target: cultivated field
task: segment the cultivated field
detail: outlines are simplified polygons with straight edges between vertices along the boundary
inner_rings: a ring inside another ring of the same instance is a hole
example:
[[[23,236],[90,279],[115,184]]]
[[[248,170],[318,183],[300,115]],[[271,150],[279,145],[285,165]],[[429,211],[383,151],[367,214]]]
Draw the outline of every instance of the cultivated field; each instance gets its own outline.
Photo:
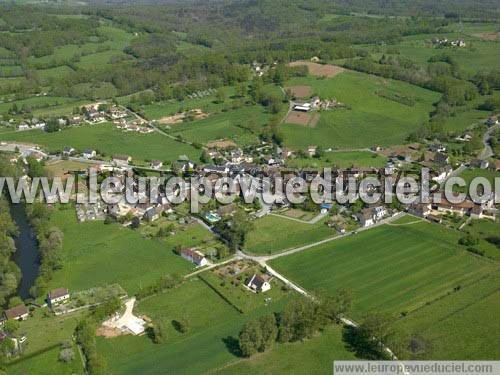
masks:
[[[288,64],[293,67],[296,66],[307,66],[310,74],[317,77],[325,77],[330,78],[335,76],[345,71],[345,69],[339,66],[332,65],[328,64],[320,64],[307,61],[296,61]]]
[[[271,261],[273,268],[287,276],[308,290],[325,289],[332,292],[340,288],[351,288],[354,295],[353,318],[360,318],[365,312],[379,310],[387,311],[396,314],[411,311],[447,294],[458,286],[464,286],[498,269],[498,265],[487,260],[470,254],[458,245],[459,234],[433,224],[423,222],[409,225],[391,226],[387,225],[331,242],[300,253],[294,254]]]
[[[432,349],[429,358],[439,360],[447,359],[466,360],[497,360],[500,355],[500,345],[497,345],[500,328],[500,321],[496,317],[500,307],[500,274],[496,274],[486,277],[477,283],[463,288],[414,312],[399,320],[396,324],[396,328],[409,332],[419,333],[431,342]]]
[[[312,112],[302,112],[293,110],[289,112],[284,120],[284,123],[289,124],[293,124],[302,125],[308,127],[314,128],[318,122],[320,118],[320,114],[316,112],[310,113]]]
[[[311,95],[312,91],[310,86],[304,85],[300,85],[298,86],[293,86],[285,87],[285,90],[290,90],[293,96],[297,97],[298,98],[307,98]]]

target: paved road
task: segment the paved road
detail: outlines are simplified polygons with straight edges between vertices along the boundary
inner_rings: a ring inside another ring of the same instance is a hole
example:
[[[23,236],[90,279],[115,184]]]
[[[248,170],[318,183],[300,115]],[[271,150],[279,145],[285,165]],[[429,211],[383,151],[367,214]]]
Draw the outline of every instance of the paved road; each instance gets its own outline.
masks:
[[[369,227],[364,228],[360,228],[355,231],[347,232],[343,234],[337,235],[312,243],[302,246],[286,250],[275,254],[269,255],[257,256],[259,255],[250,255],[240,251],[237,252],[237,255],[243,258],[249,259],[260,263],[264,262],[264,263],[274,259],[292,254],[306,250],[313,247],[333,241],[339,239],[352,235],[356,232],[360,232],[371,229],[375,227],[389,223],[398,219],[406,215],[406,213],[400,212],[394,216],[384,219],[377,223]]]
[[[296,218],[285,216],[287,215],[283,215],[274,213],[270,213],[270,215],[293,221],[294,221],[305,224],[314,224],[316,223],[325,217],[329,213],[320,213],[308,221]]]

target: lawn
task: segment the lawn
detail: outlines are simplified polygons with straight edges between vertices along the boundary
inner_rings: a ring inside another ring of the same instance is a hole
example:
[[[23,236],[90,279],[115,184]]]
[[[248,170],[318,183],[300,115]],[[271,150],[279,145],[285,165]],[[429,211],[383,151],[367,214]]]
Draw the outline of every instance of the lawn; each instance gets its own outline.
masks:
[[[98,338],[98,348],[107,358],[111,373],[130,374],[152,374],[157,373],[160,367],[164,373],[188,374],[209,372],[239,358],[229,350],[232,345],[245,321],[264,313],[281,310],[287,299],[280,300],[255,310],[249,315],[241,314],[223,300],[212,290],[199,279],[193,279],[179,287],[162,294],[140,301],[136,309],[137,314],[145,314],[151,318],[163,320],[168,329],[166,344],[153,344],[147,336],[135,337],[127,336],[110,339]],[[173,328],[172,321],[183,316],[187,316],[189,323],[189,332],[182,334]]]
[[[287,160],[287,166],[302,168],[317,168],[330,167],[347,168],[352,166],[359,167],[372,167],[379,168],[384,166],[387,160],[385,157],[368,151],[351,152],[351,151],[341,152],[325,152],[324,156],[320,158],[298,158]]]
[[[239,312],[247,313],[259,307],[265,306],[269,300],[276,301],[286,297],[290,292],[281,288],[284,284],[277,279],[270,279],[271,289],[265,293],[254,293],[244,286],[246,280],[256,274],[260,274],[260,267],[256,265],[247,268],[235,275],[220,273],[216,270],[212,270],[203,273],[199,276],[219,294],[223,296],[225,300],[232,304]]]
[[[325,289],[332,292],[340,288],[350,288],[354,293],[353,317],[358,320],[366,311],[382,310],[397,314],[414,310],[446,294],[459,285],[466,285],[498,268],[497,264],[480,257],[472,255],[457,244],[461,234],[446,229],[438,225],[423,222],[410,225],[391,226],[387,225],[375,228],[304,251],[271,261],[271,266],[308,290]]]
[[[291,248],[296,247],[317,241],[336,234],[335,230],[327,227],[322,220],[315,224],[309,224],[297,222],[287,218],[270,215],[264,217],[253,221],[254,228],[248,235],[245,248],[248,252],[262,255],[276,253]]]
[[[10,133],[1,136],[2,140],[7,141],[11,140],[38,144],[53,152],[57,152],[69,145],[80,151],[89,148],[94,148],[109,157],[115,154],[128,154],[135,160],[140,160],[157,159],[165,161],[173,161],[180,155],[185,154],[197,161],[200,151],[191,146],[176,141],[157,133],[144,134],[132,133],[125,133],[115,128],[114,124],[100,124],[98,125],[86,125],[78,127],[72,127],[56,133],[48,133],[36,130],[35,131]]]
[[[410,333],[417,332],[431,342],[432,350],[428,359],[445,360],[497,360],[500,356],[500,348],[498,336],[500,329],[500,320],[496,318],[500,307],[500,291],[497,287],[500,283],[500,275],[496,273],[447,296],[404,317],[396,323],[396,328]]]
[[[335,109],[321,112],[320,120],[315,128],[308,128],[298,125],[286,124],[282,126],[286,144],[292,147],[304,148],[311,144],[321,145],[325,148],[333,147],[340,148],[362,148],[369,147],[375,144],[385,146],[403,143],[405,139],[415,128],[428,119],[429,113],[432,109],[432,104],[439,99],[439,94],[404,82],[386,79],[362,73],[349,71],[338,75],[331,79],[318,79],[311,77],[295,78],[287,82],[287,86],[310,85],[313,89],[313,93],[318,95],[323,99],[335,98],[349,107],[345,109]],[[376,92],[381,90],[394,92],[414,99],[415,104],[410,106],[393,101],[380,96]]]
[[[166,241],[154,240],[149,240],[142,237],[139,232],[123,227],[119,224],[105,224],[101,221],[77,223],[74,208],[65,205],[63,209],[55,209],[52,214],[51,223],[59,227],[64,232],[63,253],[63,268],[55,272],[53,278],[49,284],[49,288],[66,287],[73,291],[85,290],[94,287],[117,283],[121,285],[129,294],[134,294],[142,287],[147,286],[156,281],[163,275],[177,273],[181,274],[186,273],[193,269],[193,265],[173,253],[175,245],[194,246],[206,239],[208,232],[197,224],[192,224],[184,231],[179,231],[176,235],[168,237]]]
[[[84,374],[81,358],[79,354],[76,345],[73,349],[75,354],[74,360],[69,363],[65,363],[58,360],[60,349],[59,347],[55,347],[49,350],[34,356],[20,360],[8,366],[8,373],[14,375],[22,375],[32,373],[36,368],[36,373],[40,375],[63,375]]]

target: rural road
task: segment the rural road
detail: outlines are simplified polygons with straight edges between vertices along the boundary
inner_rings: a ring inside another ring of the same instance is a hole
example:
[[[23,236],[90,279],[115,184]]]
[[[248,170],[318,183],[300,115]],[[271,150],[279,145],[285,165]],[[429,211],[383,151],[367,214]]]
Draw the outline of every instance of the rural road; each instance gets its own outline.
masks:
[[[274,216],[289,220],[294,221],[305,224],[314,224],[321,220],[322,219],[328,214],[326,213],[321,213],[315,216],[315,217],[308,221],[300,219],[274,213],[270,213],[271,216]]]
[[[483,151],[481,153],[478,158],[481,160],[485,160],[493,156],[495,154],[494,153],[491,146],[489,142],[491,137],[491,136],[495,130],[500,129],[500,124],[496,124],[488,129],[485,133],[482,140],[484,147]]]

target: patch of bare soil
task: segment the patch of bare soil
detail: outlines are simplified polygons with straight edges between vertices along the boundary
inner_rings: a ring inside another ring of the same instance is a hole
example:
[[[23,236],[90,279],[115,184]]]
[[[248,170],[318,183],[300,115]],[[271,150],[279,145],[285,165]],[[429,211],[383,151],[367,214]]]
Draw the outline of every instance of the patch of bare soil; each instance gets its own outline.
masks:
[[[294,111],[290,111],[285,120],[285,123],[302,125],[307,126],[310,120],[311,116],[310,114],[306,112]]]
[[[222,139],[220,140],[211,141],[205,145],[209,148],[218,148],[222,149],[236,147],[236,145],[232,140]]]
[[[96,331],[96,335],[108,338],[117,337],[119,336],[128,334],[128,332],[123,331],[117,328],[112,328],[104,326],[100,326]]]
[[[302,85],[298,85],[300,86],[295,86],[285,87],[285,90],[290,90],[293,96],[297,97],[298,98],[305,98],[310,97],[312,91],[310,86]]]
[[[205,113],[200,109],[195,109],[190,111],[189,111],[170,116],[163,117],[158,120],[158,123],[164,125],[171,125],[181,123],[187,119],[191,118],[191,120],[199,120],[207,118],[210,114]]]
[[[475,35],[484,40],[492,41],[496,41],[500,40],[500,32],[492,32],[490,33],[483,33],[475,34]]]

